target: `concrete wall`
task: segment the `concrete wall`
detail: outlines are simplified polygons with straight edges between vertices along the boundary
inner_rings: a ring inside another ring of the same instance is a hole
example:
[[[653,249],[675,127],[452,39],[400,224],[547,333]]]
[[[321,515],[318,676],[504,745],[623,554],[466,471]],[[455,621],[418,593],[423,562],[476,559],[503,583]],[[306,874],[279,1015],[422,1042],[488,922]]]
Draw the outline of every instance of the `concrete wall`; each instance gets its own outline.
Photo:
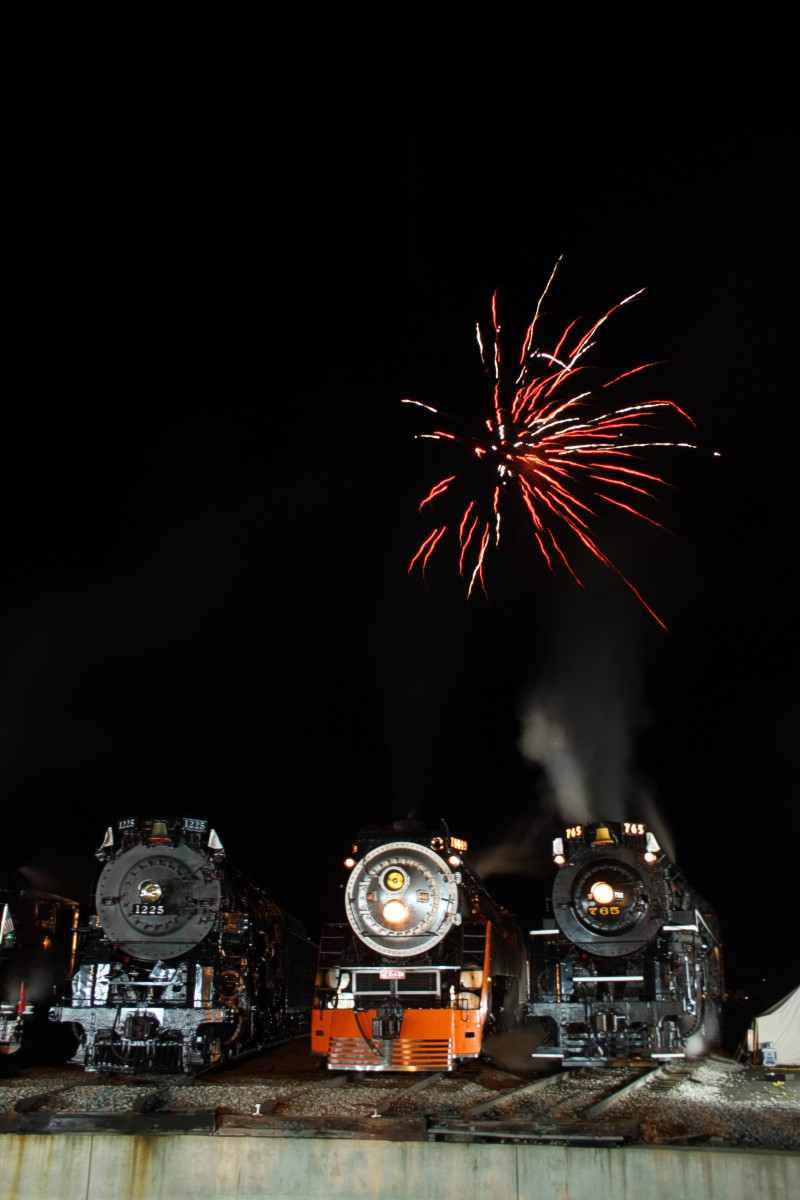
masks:
[[[131,1136],[100,1134],[8,1134],[0,1135],[0,1192],[5,1200],[266,1200],[358,1200],[367,1196],[387,1200],[492,1200],[584,1200],[599,1195],[621,1200],[793,1200],[800,1195],[800,1154],[705,1148],[640,1147],[586,1148],[552,1146],[179,1135]]]

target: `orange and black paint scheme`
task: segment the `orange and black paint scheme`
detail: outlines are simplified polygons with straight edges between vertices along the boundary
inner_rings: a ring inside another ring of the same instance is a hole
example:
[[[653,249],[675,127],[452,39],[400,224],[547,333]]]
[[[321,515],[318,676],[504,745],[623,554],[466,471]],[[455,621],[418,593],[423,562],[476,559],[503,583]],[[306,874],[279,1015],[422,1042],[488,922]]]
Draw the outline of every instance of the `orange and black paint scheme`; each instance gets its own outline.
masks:
[[[350,872],[345,891],[346,923],[329,923],[322,928],[311,1025],[311,1053],[325,1056],[329,1069],[400,1071],[450,1070],[462,1060],[479,1056],[487,1033],[508,1031],[519,1023],[528,997],[527,943],[516,919],[492,899],[466,859],[467,843],[451,835],[444,823],[432,830],[420,822],[403,821],[384,831],[362,831],[346,864]]]

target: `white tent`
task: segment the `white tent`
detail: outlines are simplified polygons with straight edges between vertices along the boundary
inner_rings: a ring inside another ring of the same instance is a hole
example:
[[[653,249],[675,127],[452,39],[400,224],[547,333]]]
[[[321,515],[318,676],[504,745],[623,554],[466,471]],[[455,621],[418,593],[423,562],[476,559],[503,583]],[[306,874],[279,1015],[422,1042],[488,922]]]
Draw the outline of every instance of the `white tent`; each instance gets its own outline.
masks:
[[[755,1019],[751,1033],[752,1042],[750,1048],[755,1059],[765,1065],[784,1066],[800,1066],[800,985],[784,998]]]

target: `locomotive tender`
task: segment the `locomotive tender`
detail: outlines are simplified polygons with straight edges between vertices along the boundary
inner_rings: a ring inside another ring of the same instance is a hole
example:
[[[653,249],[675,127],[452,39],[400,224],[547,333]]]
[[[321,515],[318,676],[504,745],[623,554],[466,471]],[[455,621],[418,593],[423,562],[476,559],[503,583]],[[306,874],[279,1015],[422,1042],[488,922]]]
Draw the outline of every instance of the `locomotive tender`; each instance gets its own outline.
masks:
[[[604,1066],[616,1060],[663,1060],[701,1053],[717,1043],[724,995],[722,949],[717,919],[709,904],[695,892],[643,823],[601,821],[572,827],[553,841],[553,859],[558,869],[549,901],[550,914],[540,929],[531,930],[531,996],[525,1015],[540,1020],[546,1035],[533,1060],[557,1060],[564,1066]]]
[[[104,863],[95,890],[95,910],[80,954],[69,1003],[53,1014],[56,1020],[72,1023],[81,1041],[72,1060],[90,1071],[133,1072],[198,1071],[308,1031],[317,949],[299,920],[287,914],[226,859],[221,840],[207,821],[193,818],[160,817],[123,819],[108,829],[97,856]]]
[[[468,844],[451,835],[445,824],[430,830],[421,822],[404,821],[386,831],[364,830],[345,865],[351,870],[345,890],[346,923],[329,923],[322,928],[311,1028],[311,1053],[325,1056],[330,1069],[373,1071],[451,1070],[459,1061],[479,1056],[487,1033],[508,1030],[520,1022],[528,995],[528,964],[525,937],[515,918],[493,900],[464,857]]]
[[[79,903],[68,898],[21,884],[0,885],[0,1056],[9,1056],[15,1069],[34,1061],[51,1065],[67,1060],[75,1048],[66,1030],[55,1030],[49,1021],[50,1006],[61,1002],[68,996],[77,947]]]

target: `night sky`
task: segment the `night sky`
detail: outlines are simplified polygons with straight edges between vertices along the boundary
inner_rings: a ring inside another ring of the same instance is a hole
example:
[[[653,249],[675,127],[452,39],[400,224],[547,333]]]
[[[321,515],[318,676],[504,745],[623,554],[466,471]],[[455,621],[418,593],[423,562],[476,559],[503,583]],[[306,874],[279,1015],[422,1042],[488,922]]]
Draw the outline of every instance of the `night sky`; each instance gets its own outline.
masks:
[[[348,5],[270,19],[136,12],[130,22],[45,18],[17,33],[10,131],[5,397],[1,409],[0,772],[3,870],[84,901],[91,895],[104,828],[121,816],[162,812],[208,817],[235,861],[316,935],[322,921],[341,918],[342,860],[360,826],[411,817],[439,822],[466,839],[493,892],[533,928],[542,916],[551,844],[580,797],[592,815],[646,820],[721,918],[729,987],[755,994],[759,1011],[797,983],[792,866],[800,829],[797,790],[796,486],[794,92],[786,19],[725,25],[688,8],[608,10],[520,5],[417,12]],[[595,535],[669,627],[665,633],[614,573],[576,553],[583,589],[562,568],[550,574],[524,522],[510,530],[481,590],[468,599],[452,546],[435,557],[424,579],[407,565],[433,523],[417,506],[452,461],[408,398],[478,421],[491,400],[474,336],[496,289],[512,356],[558,258],[546,305],[562,328],[646,289],[603,328],[592,360],[614,372],[657,359],[636,395],[669,397],[694,417],[693,449],[662,452],[656,465],[670,483],[657,512],[666,529],[605,513]]]

